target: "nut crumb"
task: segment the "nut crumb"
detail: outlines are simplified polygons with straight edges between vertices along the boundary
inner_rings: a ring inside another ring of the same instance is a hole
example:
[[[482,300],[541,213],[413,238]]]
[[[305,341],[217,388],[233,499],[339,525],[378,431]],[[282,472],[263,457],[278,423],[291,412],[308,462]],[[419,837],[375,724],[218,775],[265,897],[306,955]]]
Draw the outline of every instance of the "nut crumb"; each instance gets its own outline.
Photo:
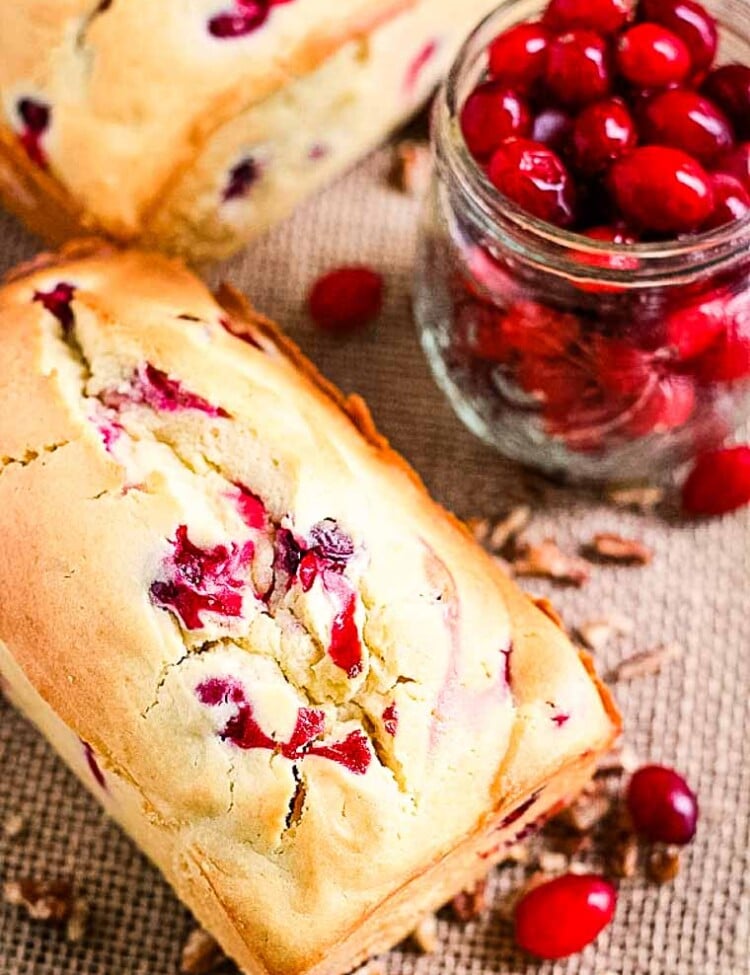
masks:
[[[678,875],[680,867],[680,853],[677,847],[671,846],[665,848],[652,851],[648,858],[647,865],[647,871],[650,879],[660,884],[671,882]]]
[[[439,948],[439,941],[437,933],[437,920],[434,914],[428,914],[420,922],[414,930],[412,934],[412,939],[420,951],[426,954],[434,953]]]
[[[527,865],[530,858],[528,849],[523,843],[515,843],[508,847],[505,852],[503,858],[502,863],[513,863],[521,865]]]
[[[600,560],[625,565],[644,566],[652,562],[653,554],[651,549],[642,542],[636,539],[629,539],[614,533],[597,533],[591,542],[584,546],[584,551]]]
[[[638,486],[613,486],[607,490],[607,498],[614,505],[643,512],[651,511],[662,502],[665,493],[663,488],[651,485],[640,485]]]
[[[606,776],[612,774],[632,773],[642,764],[633,749],[625,744],[620,744],[601,757],[598,763],[596,772],[596,776]]]
[[[72,943],[78,943],[82,941],[85,936],[88,926],[91,911],[89,901],[82,897],[78,896],[74,898],[71,911],[66,923],[66,928],[65,932],[67,940]]]
[[[558,821],[575,832],[583,834],[587,833],[603,819],[609,812],[611,808],[611,801],[606,794],[582,794],[557,817]]]
[[[3,888],[4,901],[11,905],[23,907],[31,919],[44,921],[55,922],[66,921],[71,915],[74,905],[73,884],[68,880],[40,880],[25,878],[20,880],[6,881]]]
[[[418,197],[422,196],[429,186],[432,168],[432,160],[429,144],[412,140],[403,140],[393,147],[390,169],[388,175],[388,183],[394,189],[409,196]]]
[[[452,899],[451,906],[454,914],[459,921],[466,922],[473,920],[481,916],[486,907],[486,880],[482,879],[470,890],[463,890]]]
[[[472,517],[467,520],[466,525],[476,541],[480,544],[484,544],[489,535],[491,527],[488,519],[484,518]]]
[[[639,848],[636,837],[632,834],[623,834],[619,840],[614,844],[608,859],[609,868],[616,877],[623,878],[633,878],[637,873]]]
[[[564,853],[548,850],[544,850],[539,854],[538,861],[540,869],[545,873],[552,875],[562,873],[567,869],[568,863],[568,858]]]
[[[11,814],[5,821],[3,825],[3,835],[9,839],[14,839],[20,836],[24,831],[26,827],[25,819],[19,814]]]
[[[674,644],[670,644],[637,653],[623,660],[613,668],[609,675],[609,679],[614,682],[621,681],[627,681],[646,676],[657,675],[667,664],[681,657],[682,651],[680,647]]]
[[[561,583],[580,587],[590,579],[590,565],[584,559],[563,553],[553,539],[549,538],[537,545],[524,544],[519,547],[519,551],[512,565],[515,575],[522,577],[544,577]]]
[[[615,616],[605,618],[593,619],[585,622],[576,627],[576,633],[587,648],[593,651],[599,651],[605,648],[614,637],[627,634],[632,631],[632,623],[623,617]]]
[[[207,975],[214,970],[225,960],[225,956],[217,941],[207,932],[203,928],[197,927],[190,932],[186,940],[181,953],[180,970],[181,975]]]
[[[500,552],[526,528],[531,521],[532,511],[528,505],[520,505],[515,507],[503,518],[496,522],[489,533],[488,544],[491,551],[496,553]]]

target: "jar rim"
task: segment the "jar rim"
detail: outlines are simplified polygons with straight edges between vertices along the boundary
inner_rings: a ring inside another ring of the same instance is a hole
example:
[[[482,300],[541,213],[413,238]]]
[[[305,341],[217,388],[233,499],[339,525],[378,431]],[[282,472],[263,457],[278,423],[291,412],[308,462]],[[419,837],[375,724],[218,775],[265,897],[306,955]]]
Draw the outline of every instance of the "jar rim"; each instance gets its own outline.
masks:
[[[488,44],[498,33],[497,23],[504,16],[507,21],[500,29],[506,29],[526,20],[530,5],[513,0],[503,0],[473,30],[460,49],[436,99],[433,115],[433,139],[439,172],[456,186],[486,236],[502,246],[514,239],[517,247],[527,252],[536,246],[542,263],[550,270],[578,279],[606,280],[625,288],[644,285],[644,280],[654,279],[654,283],[684,275],[694,278],[703,274],[725,270],[739,258],[747,257],[750,250],[750,214],[714,230],[666,241],[629,244],[620,244],[597,240],[576,232],[560,228],[530,214],[495,188],[469,151],[461,130],[460,114],[466,82],[475,74],[478,80]],[[732,24],[733,31],[750,50],[750,32],[737,30]],[[609,256],[614,259],[605,266],[602,259]],[[632,258],[637,258],[638,268],[632,268]]]

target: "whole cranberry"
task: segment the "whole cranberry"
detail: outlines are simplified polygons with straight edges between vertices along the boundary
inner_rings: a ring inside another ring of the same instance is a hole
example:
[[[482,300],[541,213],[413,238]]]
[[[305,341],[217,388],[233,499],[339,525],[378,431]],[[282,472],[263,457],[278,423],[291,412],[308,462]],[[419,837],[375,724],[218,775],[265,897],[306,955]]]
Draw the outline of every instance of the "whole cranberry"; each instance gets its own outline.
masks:
[[[711,181],[715,198],[715,205],[714,210],[702,229],[709,231],[724,226],[747,217],[750,212],[750,194],[739,180],[732,176],[722,173],[711,174]]]
[[[705,384],[738,382],[750,378],[750,316],[746,310],[736,313],[728,309],[725,329],[717,341],[712,344],[705,353],[695,360],[694,371],[697,379]]]
[[[618,158],[634,147],[637,141],[637,133],[635,124],[624,102],[619,99],[608,99],[594,103],[583,110],[576,120],[573,132],[573,147],[576,166],[585,174],[595,174],[602,171]]]
[[[546,74],[546,84],[552,96],[563,105],[579,107],[609,95],[611,87],[610,55],[607,41],[593,30],[577,29],[561,35],[551,42],[548,49],[548,60]]]
[[[513,87],[522,92],[527,92],[544,76],[547,62],[547,50],[550,39],[549,32],[539,23],[521,23],[507,30],[495,38],[488,48],[489,74],[493,79]]]
[[[735,125],[738,136],[743,139],[750,139],[750,66],[742,64],[734,63],[714,69],[705,80],[702,91],[710,98],[728,115]]]
[[[731,122],[711,101],[694,91],[685,88],[662,92],[647,103],[642,112],[642,134],[644,142],[670,146],[681,149],[704,163],[709,163],[735,143]]]
[[[597,334],[593,336],[592,353],[593,367],[599,383],[606,392],[621,397],[632,397],[640,395],[650,383],[655,373],[653,356],[637,348],[625,339],[609,337]]]
[[[533,216],[561,227],[571,226],[575,218],[575,187],[569,172],[557,154],[543,144],[525,139],[509,139],[499,148],[490,161],[488,173],[490,180],[497,189]]]
[[[559,153],[567,147],[574,123],[573,118],[562,109],[552,107],[544,109],[535,117],[532,132],[533,141],[541,142]]]
[[[464,138],[470,151],[476,159],[488,158],[506,138],[517,135],[524,136],[531,134],[531,114],[526,102],[512,90],[499,83],[487,82],[476,88],[467,98],[461,113],[461,127]]]
[[[536,886],[520,899],[515,910],[515,938],[519,947],[538,957],[551,960],[563,958],[580,951],[595,939],[614,917],[617,895],[613,886],[601,877],[593,875],[565,874]]]
[[[560,356],[550,358],[539,356],[524,356],[517,365],[515,376],[520,387],[526,392],[537,397],[544,403],[546,416],[564,413],[582,402],[592,383],[590,373],[570,357]]]
[[[682,40],[689,50],[694,70],[698,72],[706,71],[713,62],[718,47],[718,31],[716,21],[701,4],[693,0],[642,0],[640,11],[645,19],[665,26]]]
[[[714,194],[709,176],[699,163],[681,150],[657,146],[636,148],[631,154],[617,161],[610,170],[609,185],[614,198],[625,219],[646,230],[666,234],[679,234],[694,231],[703,225],[714,210]]]
[[[732,176],[740,182],[750,192],[750,142],[743,142],[720,156],[714,165],[716,171]]]
[[[580,325],[576,316],[570,313],[559,311],[547,305],[529,300],[519,300],[510,306],[503,320],[502,329],[505,340],[511,348],[525,356],[552,357],[564,356],[580,339]]]
[[[361,266],[347,266],[331,270],[316,280],[309,294],[308,305],[312,319],[323,330],[341,333],[364,326],[378,315],[382,307],[384,284],[382,276],[369,268]]]
[[[664,88],[673,83],[682,83],[691,72],[692,64],[687,46],[679,37],[660,25],[652,23],[642,23],[631,28],[620,37],[617,48],[617,63],[620,73],[630,84],[640,88],[653,89]]]
[[[697,304],[689,304],[673,311],[667,315],[664,325],[665,342],[678,359],[684,361],[693,359],[702,354],[715,343],[726,328],[727,320],[728,294],[718,293]]]
[[[683,845],[689,842],[695,835],[698,816],[698,805],[696,797],[682,776],[670,768],[658,765],[649,765],[641,768],[634,773],[629,783],[626,794],[626,804],[636,831],[652,841]]]
[[[716,516],[726,514],[750,504],[750,445],[740,445],[704,453],[698,458],[682,489],[682,505],[684,513],[697,517]]]
[[[575,259],[581,264],[606,270],[623,271],[635,271],[640,267],[640,261],[635,255],[619,253],[596,253],[580,251],[575,253]],[[595,241],[620,245],[628,245],[636,243],[637,238],[622,228],[604,225],[586,230],[583,235]],[[588,293],[609,294],[622,293],[623,285],[596,280],[575,282],[577,287]]]
[[[551,0],[542,21],[551,31],[560,32],[577,28],[587,28],[606,35],[617,32],[632,18],[632,0]]]
[[[684,426],[695,412],[696,394],[694,382],[691,377],[682,375],[666,375],[659,378],[643,400],[639,401],[625,425],[624,430],[629,436],[638,438],[654,434],[662,434]]]
[[[465,352],[472,356],[496,363],[505,363],[511,358],[512,350],[504,338],[502,332],[503,315],[498,309],[489,303],[477,300],[465,300],[454,309],[453,333],[454,340],[459,351]]]

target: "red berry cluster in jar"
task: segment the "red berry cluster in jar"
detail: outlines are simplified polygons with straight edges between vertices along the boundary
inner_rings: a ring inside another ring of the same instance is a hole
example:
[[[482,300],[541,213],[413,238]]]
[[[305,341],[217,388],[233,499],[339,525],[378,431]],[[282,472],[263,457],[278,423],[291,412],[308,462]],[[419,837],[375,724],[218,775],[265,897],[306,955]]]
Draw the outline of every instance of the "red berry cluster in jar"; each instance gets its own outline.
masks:
[[[632,244],[667,240],[712,231],[750,215],[750,83],[750,68],[739,64],[713,67],[719,41],[716,21],[696,0],[554,0],[538,22],[518,24],[496,37],[487,50],[487,75],[467,97],[460,112],[464,142],[494,187],[532,216],[613,248],[591,249],[585,240],[571,258],[578,269],[562,298],[551,293],[546,278],[537,285],[513,254],[488,241],[470,243],[461,254],[452,284],[452,325],[447,365],[457,381],[470,385],[473,399],[492,402],[492,412],[538,414],[543,432],[577,453],[602,453],[606,448],[654,435],[678,434],[698,448],[725,435],[726,386],[750,378],[750,288],[745,275],[702,280],[687,289],[630,288],[607,277],[607,272],[627,272],[629,282],[636,282],[644,260]]]
[[[595,225],[624,223],[632,240],[662,239],[710,230],[750,214],[750,143],[742,142],[750,136],[750,66],[735,64],[712,68],[719,43],[715,19],[696,0],[643,0],[635,7],[632,0],[552,0],[539,22],[518,24],[498,36],[489,46],[487,76],[466,99],[460,120],[467,147],[499,191],[534,216],[562,228],[584,231]]]

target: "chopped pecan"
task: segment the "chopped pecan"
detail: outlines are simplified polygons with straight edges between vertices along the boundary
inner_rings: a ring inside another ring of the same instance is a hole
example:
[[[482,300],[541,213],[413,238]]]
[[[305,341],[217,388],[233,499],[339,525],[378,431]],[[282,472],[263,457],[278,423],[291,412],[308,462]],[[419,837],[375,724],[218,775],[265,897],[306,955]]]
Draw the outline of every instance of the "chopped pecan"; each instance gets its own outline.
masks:
[[[427,914],[420,922],[414,930],[412,934],[412,939],[419,950],[427,955],[435,952],[439,946],[439,941],[437,933],[437,920],[434,914]]]
[[[607,498],[614,505],[640,511],[646,512],[651,510],[661,503],[665,493],[662,487],[648,485],[638,486],[614,486],[608,489]]]
[[[624,773],[632,773],[642,764],[633,750],[627,744],[618,744],[606,754],[600,758],[597,766],[596,775],[601,776],[616,775]]]
[[[197,927],[190,932],[182,949],[180,964],[180,975],[207,975],[219,967],[226,958],[217,941],[207,932],[203,928]]]
[[[586,834],[595,827],[609,812],[611,808],[611,801],[608,796],[603,793],[581,795],[559,815],[558,821],[575,832]]]
[[[553,539],[549,538],[537,545],[525,544],[521,546],[512,566],[516,575],[522,577],[543,577],[562,583],[581,587],[590,577],[590,567],[588,562],[576,556],[568,555],[561,551]]]
[[[66,923],[66,927],[65,932],[67,940],[72,943],[77,943],[83,940],[87,931],[90,915],[90,905],[87,899],[78,896],[74,898],[72,909]]]
[[[646,676],[656,675],[669,663],[682,655],[681,648],[676,645],[670,644],[637,653],[623,660],[613,668],[609,675],[609,679],[614,682],[619,681],[626,681]]]
[[[72,882],[68,880],[40,880],[28,878],[6,882],[3,889],[5,903],[24,908],[31,919],[55,922],[66,921],[71,915],[74,905],[74,895]]]
[[[553,875],[561,873],[565,871],[568,865],[568,858],[563,852],[547,850],[543,850],[539,855],[538,859],[539,867],[545,874]]]
[[[660,884],[668,883],[678,875],[680,867],[680,850],[672,845],[665,848],[652,851],[647,862],[647,870],[649,878]]]
[[[431,153],[428,144],[411,140],[404,140],[393,146],[390,170],[388,174],[388,182],[392,187],[400,192],[410,196],[421,197],[429,185],[432,167]]]
[[[489,534],[488,543],[490,550],[496,553],[502,552],[508,544],[518,536],[528,525],[531,519],[532,512],[530,507],[525,504],[512,508],[507,515],[495,523]]]
[[[490,521],[486,518],[472,517],[467,520],[466,525],[475,539],[480,544],[484,544],[488,537],[491,529]]]
[[[636,837],[629,833],[623,833],[618,838],[611,850],[608,860],[609,868],[614,875],[621,878],[633,878],[637,871],[639,850]]]
[[[635,539],[629,539],[613,533],[598,533],[584,548],[587,554],[592,555],[600,560],[625,565],[647,565],[652,561],[653,553],[643,542]]]
[[[632,623],[622,617],[616,616],[589,620],[579,625],[576,629],[577,635],[588,649],[595,651],[603,650],[613,637],[629,633],[632,629]]]
[[[461,922],[467,922],[477,918],[484,912],[486,905],[486,880],[482,879],[470,890],[463,890],[452,899],[451,906],[454,914]]]

